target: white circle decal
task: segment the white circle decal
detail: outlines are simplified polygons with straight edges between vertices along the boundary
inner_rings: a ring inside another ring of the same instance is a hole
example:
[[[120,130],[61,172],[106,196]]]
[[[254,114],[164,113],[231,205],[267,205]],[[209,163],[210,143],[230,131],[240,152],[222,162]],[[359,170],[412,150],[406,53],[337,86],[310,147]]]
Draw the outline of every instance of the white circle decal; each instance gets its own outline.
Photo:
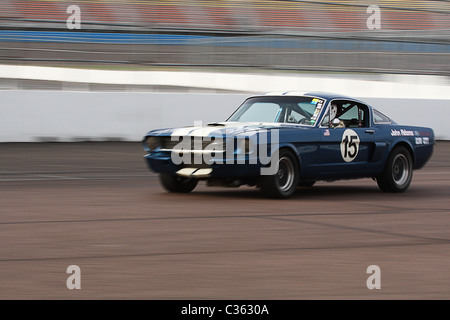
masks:
[[[342,158],[343,158],[345,162],[349,162],[353,161],[356,157],[359,151],[359,149],[360,139],[358,135],[355,131],[350,129],[346,129],[343,134],[340,146]]]

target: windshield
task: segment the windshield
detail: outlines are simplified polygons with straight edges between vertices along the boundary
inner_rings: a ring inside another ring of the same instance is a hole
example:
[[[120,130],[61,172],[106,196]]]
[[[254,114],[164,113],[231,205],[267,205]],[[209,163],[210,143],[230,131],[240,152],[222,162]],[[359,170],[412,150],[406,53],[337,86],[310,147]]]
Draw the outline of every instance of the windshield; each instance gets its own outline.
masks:
[[[288,123],[314,126],[318,118],[325,100],[317,98],[299,96],[264,96],[262,97],[256,97],[247,99],[227,121],[232,122],[258,122],[281,123]]]

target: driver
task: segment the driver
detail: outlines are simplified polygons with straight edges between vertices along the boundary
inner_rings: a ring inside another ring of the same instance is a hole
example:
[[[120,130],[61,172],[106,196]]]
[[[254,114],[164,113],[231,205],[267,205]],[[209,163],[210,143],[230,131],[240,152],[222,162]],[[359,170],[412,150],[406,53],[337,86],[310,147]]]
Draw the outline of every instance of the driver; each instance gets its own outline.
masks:
[[[336,117],[338,113],[338,108],[337,104],[333,103],[330,106],[330,126],[334,127],[335,128],[344,128],[345,126],[344,122],[340,120],[338,125],[333,125],[333,121]]]

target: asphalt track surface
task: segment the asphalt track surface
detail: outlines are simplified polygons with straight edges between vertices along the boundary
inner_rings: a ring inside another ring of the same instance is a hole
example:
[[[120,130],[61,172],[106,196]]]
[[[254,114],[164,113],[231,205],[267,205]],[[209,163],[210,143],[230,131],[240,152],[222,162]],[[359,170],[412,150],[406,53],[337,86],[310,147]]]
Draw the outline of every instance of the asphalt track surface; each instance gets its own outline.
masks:
[[[450,143],[439,141],[432,159],[424,169],[415,172],[411,188],[405,194],[386,194],[381,192],[374,181],[367,179],[329,183],[321,182],[310,188],[299,188],[293,199],[283,200],[266,199],[256,189],[245,187],[234,189],[200,186],[193,193],[186,195],[165,193],[160,186],[156,175],[148,171],[143,160],[143,151],[139,143],[64,143],[0,144],[0,299],[360,299],[450,299]],[[69,290],[66,285],[69,265],[78,265],[81,271],[81,290]],[[380,266],[381,289],[369,290],[366,285],[368,277],[367,268],[372,265]]]

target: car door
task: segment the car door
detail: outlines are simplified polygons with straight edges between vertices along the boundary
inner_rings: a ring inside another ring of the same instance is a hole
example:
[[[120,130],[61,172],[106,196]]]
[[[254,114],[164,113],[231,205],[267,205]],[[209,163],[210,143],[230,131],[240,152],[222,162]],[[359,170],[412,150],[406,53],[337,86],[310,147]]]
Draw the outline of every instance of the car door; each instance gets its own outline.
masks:
[[[373,151],[375,128],[371,127],[370,122],[369,108],[361,103],[348,100],[336,100],[330,102],[323,121],[319,129],[322,131],[318,162],[321,177],[330,179],[339,178],[350,178],[367,175],[371,171],[370,166],[370,161]],[[333,115],[331,111],[333,104],[337,105],[338,110],[334,118],[339,120],[333,126]]]

